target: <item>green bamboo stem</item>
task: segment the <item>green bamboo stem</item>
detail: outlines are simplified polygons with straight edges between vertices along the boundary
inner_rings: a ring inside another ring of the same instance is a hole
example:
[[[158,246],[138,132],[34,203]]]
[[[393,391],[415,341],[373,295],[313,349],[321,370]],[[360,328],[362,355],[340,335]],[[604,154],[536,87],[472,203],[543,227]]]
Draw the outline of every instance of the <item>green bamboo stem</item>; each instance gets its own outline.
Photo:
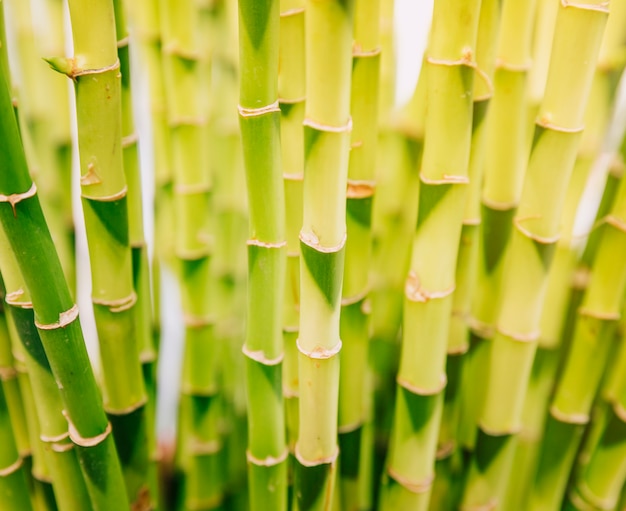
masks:
[[[33,177],[38,184],[42,199],[42,203],[70,288],[75,289],[74,232],[70,191],[71,165],[70,105],[66,81],[60,76],[51,76],[41,55],[64,55],[63,17],[62,2],[55,0],[38,3],[34,6],[40,14],[46,16],[46,22],[35,28],[30,2],[9,1],[9,5],[16,39],[15,45],[19,58],[15,61],[19,64],[21,113],[32,144],[29,156],[32,160],[29,165]]]
[[[178,467],[183,477],[183,485],[180,491],[179,506],[183,509],[212,509],[220,505],[223,498],[220,463],[223,446],[218,420],[221,410],[219,391],[219,348],[214,335],[214,309],[209,282],[213,241],[210,228],[210,211],[211,181],[206,138],[207,114],[203,108],[205,91],[201,88],[201,68],[200,11],[193,1],[177,2],[167,0],[160,2],[165,88],[172,155],[175,233],[174,250],[182,297],[182,305],[185,327],[185,342],[179,414]]]
[[[369,272],[371,261],[371,219],[375,188],[379,75],[381,50],[379,32],[380,1],[356,0],[354,10],[353,60],[352,69],[350,110],[353,124],[347,182],[345,266],[342,290],[340,330],[344,363],[340,372],[338,422],[338,443],[341,454],[340,462],[341,508],[350,511],[360,509],[360,488],[366,475],[361,473],[362,440],[369,389],[367,385],[369,334]]]
[[[426,59],[428,100],[428,112],[426,116],[424,150],[421,168],[417,225],[414,236],[410,270],[405,287],[402,352],[397,380],[396,409],[387,466],[388,479],[382,494],[381,509],[427,509],[434,474],[434,465],[445,384],[445,365],[457,256],[467,187],[472,123],[472,92],[476,64],[474,60],[480,1],[443,1],[435,4],[431,37]]]
[[[92,300],[103,367],[104,401],[115,431],[116,444],[124,455],[120,457],[123,466],[130,502],[142,501],[147,491],[147,450],[145,404],[147,399],[139,357],[135,325],[135,311],[137,296],[133,285],[132,260],[129,242],[127,183],[123,168],[120,62],[118,58],[113,2],[92,3],[76,0],[69,3],[75,56],[71,59],[48,59],[53,68],[68,75],[74,82],[76,95],[81,194],[91,266]],[[84,18],[101,20],[97,25],[85,24]]]
[[[67,421],[63,414],[63,403],[36,327],[32,305],[15,258],[4,235],[0,229],[0,269],[5,277],[5,283],[7,291],[7,302],[11,323],[20,339],[24,366],[29,376],[36,413],[37,425],[37,441],[43,448],[39,452],[46,467],[46,473],[39,473],[37,468],[33,465],[33,476],[38,480],[52,482],[59,511],[88,511],[92,508],[74,446],[69,437]]]
[[[460,417],[463,394],[463,375],[465,363],[468,357],[463,356],[469,351],[469,321],[475,285],[480,244],[481,200],[482,177],[487,149],[486,145],[487,139],[486,121],[493,93],[493,78],[496,61],[498,36],[500,21],[500,2],[483,0],[481,4],[476,47],[476,63],[480,71],[474,82],[471,150],[468,170],[469,184],[466,199],[455,276],[456,287],[454,293],[448,338],[446,370],[447,378],[437,457],[441,459],[455,454],[460,444]],[[473,384],[468,383],[465,389],[475,388]],[[455,463],[451,462],[448,469],[452,470]],[[508,4],[504,3],[505,14]]]
[[[579,435],[573,435],[576,431],[580,432],[589,421],[591,407],[607,363],[612,339],[620,313],[626,288],[626,265],[621,258],[614,257],[623,249],[626,242],[624,227],[626,217],[626,182],[622,180],[611,212],[605,219],[602,237],[583,302],[579,312],[572,344],[550,408],[550,416],[546,432],[546,440],[540,461],[537,477],[545,477],[552,482],[552,488],[546,488],[542,483],[536,499],[531,502],[537,502],[537,509],[556,509],[562,495],[571,465],[578,446]],[[624,442],[618,440],[623,434],[623,421],[620,417],[623,396],[620,390],[595,451],[581,475],[578,488],[582,492],[581,497],[596,505],[615,505],[625,476],[620,448]],[[556,427],[568,432],[560,438],[570,440],[551,445],[547,443]],[[574,374],[585,374],[584,385]]]
[[[496,332],[492,341],[488,374],[488,384],[483,410],[479,421],[480,427],[473,467],[465,495],[467,507],[497,503],[511,467],[510,460],[517,433],[521,425],[521,414],[537,342],[540,314],[543,306],[548,273],[558,238],[561,212],[582,129],[583,117],[607,15],[606,5],[595,2],[591,4],[563,3],[559,10],[546,91],[539,114],[520,203],[513,221],[514,226],[502,281],[503,290]],[[498,467],[498,475],[492,479],[488,478],[481,490],[474,492],[474,481],[479,487],[483,474]],[[585,38],[574,36],[584,27]],[[567,94],[563,93],[563,83],[568,83]],[[481,464],[489,459],[486,467]]]
[[[4,142],[0,161],[5,166],[0,173],[0,193],[4,199],[0,208],[0,218],[14,253],[19,254],[18,264],[32,297],[36,324],[57,385],[61,392],[70,438],[76,445],[77,453],[82,465],[87,488],[94,510],[115,509],[128,509],[128,504],[118,458],[116,454],[110,427],[102,406],[102,400],[91,369],[78,320],[77,308],[73,303],[36,195],[36,190],[29,176],[8,87],[3,75],[0,87],[0,130]]]
[[[283,341],[282,336],[283,292],[285,284],[285,204],[280,153],[280,110],[278,100],[279,25],[280,9],[278,0],[268,0],[260,3],[247,0],[239,3],[240,90],[239,110],[249,208],[247,332],[243,350],[246,357],[246,366],[248,409],[248,436],[249,488],[251,509],[271,508],[281,510],[287,509],[287,456],[282,380]]]
[[[325,0],[321,2],[307,0],[305,22],[306,100],[304,128],[304,153],[303,218],[300,240],[302,259],[300,270],[301,293],[300,332],[297,344],[299,352],[299,405],[300,427],[295,452],[297,460],[295,489],[300,510],[330,510],[338,495],[334,492],[338,453],[337,438],[339,383],[339,355],[341,344],[339,323],[346,237],[346,193],[351,128],[350,105],[354,1]]]
[[[287,441],[290,453],[294,454],[298,434],[299,408],[298,353],[296,345],[299,333],[300,295],[300,249],[299,232],[302,225],[302,186],[304,174],[304,141],[302,123],[304,119],[305,101],[304,13],[304,0],[283,0],[281,4],[278,88],[279,102],[281,110],[281,158],[283,170],[285,201],[287,253],[283,322],[283,339],[285,351],[285,358],[283,366],[283,391],[287,432]]]
[[[526,147],[525,92],[530,55],[530,41],[534,9],[533,2],[520,2],[508,1],[503,3],[501,27],[497,45],[497,57],[494,75],[494,96],[491,102],[486,131],[487,144],[481,202],[480,253],[477,263],[476,288],[471,307],[470,322],[472,339],[467,370],[464,376],[463,399],[460,439],[465,448],[472,450],[475,444],[476,426],[486,385],[485,369],[487,361],[490,340],[493,334],[502,285],[503,263],[510,239],[512,217],[519,201],[525,167]]]

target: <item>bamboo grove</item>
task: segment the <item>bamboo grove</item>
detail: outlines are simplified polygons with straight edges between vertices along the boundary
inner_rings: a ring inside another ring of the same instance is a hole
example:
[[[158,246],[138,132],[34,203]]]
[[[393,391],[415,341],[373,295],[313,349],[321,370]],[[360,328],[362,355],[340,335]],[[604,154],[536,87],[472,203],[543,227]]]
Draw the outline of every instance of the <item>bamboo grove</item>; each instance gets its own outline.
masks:
[[[626,0],[437,0],[420,3],[415,19],[401,19],[408,1],[373,0],[0,0],[0,511],[626,511],[626,123]],[[413,64],[421,69],[409,101],[397,100],[401,29],[424,25],[425,50],[411,47]],[[162,426],[163,416],[175,423],[174,433]]]

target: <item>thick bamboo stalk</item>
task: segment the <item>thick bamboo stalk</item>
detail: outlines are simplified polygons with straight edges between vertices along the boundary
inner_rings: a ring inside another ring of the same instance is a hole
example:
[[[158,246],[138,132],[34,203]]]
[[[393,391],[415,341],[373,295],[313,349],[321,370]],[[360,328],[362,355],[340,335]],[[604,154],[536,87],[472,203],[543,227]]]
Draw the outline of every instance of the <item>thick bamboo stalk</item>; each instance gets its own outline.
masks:
[[[299,434],[295,450],[298,463],[296,470],[296,491],[299,509],[330,510],[333,503],[338,451],[337,441],[340,337],[339,321],[346,238],[346,196],[350,135],[352,124],[350,117],[350,96],[354,1],[323,0],[306,2],[305,30],[306,66],[306,100],[304,127],[304,145],[305,163],[303,197],[303,218],[300,240],[302,262],[300,271],[301,289],[300,332],[297,344],[299,352],[300,415]]]
[[[502,282],[501,308],[497,317],[497,330],[491,344],[488,383],[484,406],[479,421],[480,426],[472,471],[465,495],[466,507],[497,504],[501,495],[503,482],[508,478],[512,448],[521,425],[521,414],[537,342],[540,316],[544,300],[547,278],[559,233],[560,216],[582,129],[583,116],[608,11],[605,4],[599,1],[588,3],[563,2],[559,8],[546,91],[539,113],[519,206],[513,220],[513,230]],[[483,479],[482,474],[498,470],[497,477]],[[488,466],[483,466],[484,460],[489,460]],[[566,94],[563,87],[568,84]]]
[[[247,184],[249,209],[247,334],[243,350],[246,357],[249,435],[248,443],[249,485],[251,509],[263,509],[267,507],[278,510],[287,509],[287,451],[282,391],[282,361],[284,356],[282,333],[283,295],[285,279],[285,204],[280,155],[280,110],[278,99],[279,22],[280,8],[278,0],[268,0],[261,2],[247,0],[239,3],[240,88],[239,113]]]
[[[129,509],[119,462],[111,434],[111,426],[104,412],[100,393],[91,370],[78,319],[78,310],[71,297],[36,195],[36,188],[29,177],[24,153],[21,144],[8,86],[3,75],[0,85],[0,132],[4,141],[1,147],[0,161],[3,166],[0,172],[0,193],[3,200],[0,204],[0,218],[14,253],[19,254],[18,263],[32,297],[36,324],[57,385],[61,392],[71,440],[75,443],[94,510]]]

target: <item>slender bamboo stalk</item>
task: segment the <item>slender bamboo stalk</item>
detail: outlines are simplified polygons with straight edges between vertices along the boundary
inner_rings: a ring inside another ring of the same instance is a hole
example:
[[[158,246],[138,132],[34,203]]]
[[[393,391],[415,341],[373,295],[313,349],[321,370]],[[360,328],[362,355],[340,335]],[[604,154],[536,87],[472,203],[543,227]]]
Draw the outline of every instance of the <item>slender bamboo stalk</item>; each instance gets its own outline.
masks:
[[[360,472],[364,428],[366,420],[366,407],[370,392],[368,384],[369,318],[370,309],[369,292],[369,273],[371,262],[371,219],[375,188],[379,83],[381,50],[379,32],[380,0],[355,0],[353,57],[351,86],[351,104],[350,109],[353,125],[347,183],[345,267],[342,290],[340,332],[344,360],[339,379],[338,443],[341,454],[340,463],[340,484],[341,508],[348,511],[360,509],[359,489],[367,475]]]
[[[514,226],[503,277],[503,291],[496,332],[491,345],[487,389],[470,479],[464,497],[465,507],[497,505],[510,470],[512,449],[521,425],[521,413],[537,343],[540,315],[544,300],[547,278],[559,232],[560,218],[568,180],[571,173],[582,129],[583,116],[608,11],[605,4],[599,1],[582,4],[570,2],[562,3],[559,9],[546,92],[540,109],[519,208],[513,221]],[[497,471],[498,475],[491,478],[481,474]],[[568,83],[566,95],[564,91],[564,83]]]
[[[142,501],[147,493],[148,448],[146,434],[146,393],[139,358],[135,325],[135,309],[137,297],[133,284],[132,260],[129,242],[127,183],[123,168],[120,62],[118,58],[113,1],[94,3],[76,0],[69,3],[75,54],[74,59],[50,59],[51,66],[74,80],[76,95],[81,194],[91,266],[92,300],[103,366],[105,408],[111,417],[117,447],[123,455],[120,459],[123,465],[129,498],[133,503]],[[93,25],[84,23],[85,18],[100,21]]]
[[[320,2],[308,0],[306,4],[305,29],[306,67],[306,100],[304,127],[304,144],[305,164],[303,194],[303,218],[300,240],[302,262],[300,270],[301,288],[300,332],[297,344],[299,352],[300,429],[295,449],[298,462],[296,470],[296,493],[300,510],[329,510],[333,504],[338,450],[337,441],[337,424],[339,389],[339,352],[341,348],[339,322],[346,235],[346,192],[351,125],[350,98],[354,1],[325,0]]]
[[[128,509],[128,501],[125,492],[120,466],[111,435],[111,427],[103,410],[101,397],[91,370],[78,319],[78,309],[73,303],[36,195],[36,189],[30,179],[7,84],[3,74],[0,86],[0,132],[4,141],[1,147],[0,192],[3,199],[0,205],[0,218],[14,253],[19,254],[18,263],[32,297],[36,324],[57,385],[61,392],[70,438],[74,442],[82,466],[87,488],[94,510],[116,509]]]
[[[305,112],[305,71],[304,24],[305,17],[304,0],[281,0],[278,88],[279,102],[281,110],[281,159],[283,170],[285,201],[287,252],[283,323],[283,338],[285,353],[283,368],[283,389],[288,446],[291,455],[294,455],[299,426],[299,393],[297,341],[299,334],[300,294],[300,249],[299,232],[302,225],[302,192],[304,165],[304,138],[302,126]],[[290,470],[289,484],[293,485],[293,470]],[[294,467],[295,459],[290,468]]]
[[[280,110],[278,102],[279,14],[281,9],[277,0],[258,2],[246,0],[239,3],[240,88],[239,112],[250,214],[248,250],[248,283],[247,332],[243,350],[246,357],[249,434],[248,449],[250,503],[252,509],[270,508],[280,510],[287,509],[287,449],[285,437],[284,405],[282,395],[282,362],[283,356],[282,321],[285,274],[285,207],[280,154]]]
[[[397,382],[396,409],[387,464],[387,478],[382,495],[381,509],[427,509],[434,475],[433,471],[445,384],[445,364],[455,271],[467,184],[472,120],[472,94],[475,63],[474,58],[480,1],[463,0],[436,2],[426,62],[427,70],[428,109],[426,117],[424,151],[421,169],[417,226],[414,235],[410,270],[405,286],[402,351]]]

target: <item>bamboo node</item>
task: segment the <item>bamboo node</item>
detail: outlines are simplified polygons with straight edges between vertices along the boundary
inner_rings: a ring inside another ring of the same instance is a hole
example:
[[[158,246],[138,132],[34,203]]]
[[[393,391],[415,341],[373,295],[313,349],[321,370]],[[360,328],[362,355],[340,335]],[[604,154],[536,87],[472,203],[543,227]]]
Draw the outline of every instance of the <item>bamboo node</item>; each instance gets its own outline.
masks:
[[[282,388],[283,399],[287,399],[294,398],[299,398],[300,395],[298,390],[296,390],[292,389],[285,385]]]
[[[207,258],[211,255],[212,251],[209,246],[205,246],[194,249],[187,249],[177,248],[175,252],[176,256],[180,259],[184,261],[195,261],[200,259]]]
[[[331,465],[335,463],[337,459],[339,454],[339,450],[337,445],[334,453],[329,456],[320,458],[313,460],[307,460],[301,455],[299,447],[299,443],[297,442],[294,449],[294,455],[298,462],[303,466],[309,468],[320,466],[320,465],[331,464]]]
[[[422,287],[420,279],[414,271],[410,271],[405,284],[405,295],[408,300],[415,302],[425,303],[433,299],[442,299],[452,294],[455,289],[455,285],[453,285],[447,289],[440,291],[428,291]]]
[[[531,68],[531,61],[528,61],[522,64],[515,64],[507,61],[501,58],[496,58],[495,64],[495,68],[513,72],[528,72]]]
[[[290,181],[303,181],[304,177],[303,173],[283,173],[283,179]]]
[[[518,342],[530,343],[535,342],[539,339],[540,335],[540,331],[538,330],[526,333],[517,332],[513,332],[499,326],[497,328],[498,332],[503,335],[510,338],[515,341]]]
[[[201,116],[177,116],[169,119],[168,124],[171,128],[182,126],[194,126],[201,127],[206,124],[206,119]]]
[[[122,137],[122,148],[127,148],[138,143],[139,138],[138,133],[134,132],[126,136]]]
[[[374,181],[362,180],[357,180],[347,179],[347,199],[361,199],[368,198],[373,196],[375,192],[376,183]]]
[[[81,186],[88,186],[102,183],[101,179],[95,170],[95,164],[92,162],[87,165],[87,173],[80,176],[80,182]]]
[[[589,415],[584,413],[575,413],[571,414],[565,413],[560,410],[554,405],[550,407],[550,414],[556,419],[561,422],[569,424],[580,425],[586,425],[589,421]]]
[[[145,395],[136,402],[124,408],[118,409],[114,409],[106,405],[104,407],[106,412],[111,415],[121,416],[130,414],[146,405],[147,401],[147,396]]]
[[[456,448],[456,442],[453,440],[449,440],[449,441],[441,445],[437,448],[436,455],[436,460],[442,460],[451,456],[454,452]]]
[[[255,239],[248,239],[246,243],[248,247],[249,246],[255,246],[263,248],[272,249],[279,249],[284,247],[287,245],[287,241],[271,242],[265,242]]]
[[[355,43],[353,46],[352,55],[355,58],[369,58],[379,56],[381,53],[381,48],[382,47],[378,46],[370,50],[363,50],[361,46]]]
[[[363,420],[359,420],[361,421],[355,423],[343,425],[338,426],[338,430],[337,430],[339,434],[346,434],[351,433],[358,430],[359,428],[363,427],[364,423]]]
[[[551,113],[547,113],[536,119],[536,125],[542,128],[558,132],[575,134],[584,131],[584,126],[575,127],[569,128],[571,127],[560,126],[551,122]]]
[[[540,236],[521,226],[522,222],[529,220],[536,220],[542,217],[539,215],[530,215],[525,217],[516,217],[513,219],[513,223],[517,230],[521,233],[526,237],[538,243],[547,245],[548,244],[558,243],[560,237],[558,233],[554,236],[550,237]]]
[[[613,403],[613,410],[615,414],[621,421],[626,423],[626,409],[621,402],[617,401]]]
[[[456,346],[452,346],[448,348],[447,353],[448,356],[461,356],[467,353],[469,349],[469,347],[466,343],[462,345]]]
[[[128,47],[130,38],[128,37],[130,36],[125,36],[125,37],[117,41],[117,47],[118,49]]]
[[[215,317],[211,315],[203,316],[197,316],[187,313],[183,314],[183,320],[185,327],[192,328],[202,328],[206,327],[213,326],[215,322]]]
[[[121,200],[125,198],[127,194],[127,186],[125,185],[119,192],[106,196],[92,196],[82,193],[81,192],[81,197],[85,199],[100,202],[113,202]],[[89,184],[94,184],[93,182]]]
[[[517,208],[518,204],[516,201],[510,202],[503,202],[494,200],[484,196],[483,195],[482,200],[483,205],[493,210],[502,211],[508,211]]]
[[[604,222],[621,231],[625,233],[626,233],[626,221],[612,214],[608,214],[604,219]]]
[[[108,307],[111,313],[117,313],[125,311],[131,309],[135,304],[137,300],[137,294],[133,291],[129,296],[114,300],[109,300],[98,298],[92,296],[92,303],[101,306]]]
[[[301,8],[294,8],[283,11],[280,13],[280,17],[287,17],[302,14],[306,11],[304,7],[299,7]]]
[[[52,451],[59,453],[61,453],[69,451],[74,448],[74,443],[69,442],[67,443],[52,443],[51,446]]]
[[[601,4],[589,4],[579,3],[573,2],[569,0],[561,0],[561,4],[564,8],[571,7],[580,9],[587,10],[595,11],[608,14],[609,12],[609,1],[602,2]]]
[[[39,438],[42,442],[47,443],[58,443],[63,441],[69,438],[69,431],[67,431],[55,436],[50,436],[41,434]]]
[[[37,187],[33,181],[31,185],[27,192],[10,194],[8,195],[0,194],[0,202],[5,202],[9,203],[12,209],[14,217],[16,217],[16,205],[23,200],[30,198],[35,196],[37,192]]]
[[[424,184],[433,185],[459,184],[469,184],[469,177],[465,175],[453,175],[443,174],[442,179],[432,179],[425,177],[423,173],[420,173],[420,179]]]
[[[76,66],[78,60],[74,59],[70,59],[70,64],[71,66],[68,72],[66,73],[68,77],[74,80],[80,76],[97,74],[101,74],[121,68],[120,67],[120,62],[118,58],[113,64],[99,68],[85,69],[81,69]]]
[[[196,439],[191,441],[189,447],[189,451],[191,455],[200,456],[207,456],[214,455],[218,453],[222,450],[223,446],[222,442],[218,440],[212,440],[203,442]]]
[[[90,447],[94,447],[105,441],[112,431],[112,427],[110,422],[107,422],[107,425],[103,433],[95,436],[86,438],[81,436],[75,427],[66,410],[62,411],[68,423],[69,436],[73,443],[81,447],[89,448]]]
[[[330,359],[336,355],[341,351],[342,345],[341,340],[336,343],[332,348],[328,349],[320,346],[316,346],[313,350],[307,350],[302,347],[299,338],[296,341],[296,345],[300,353],[307,357],[311,359],[322,360]]]
[[[22,457],[18,456],[17,460],[13,463],[6,467],[0,469],[0,477],[6,477],[16,472],[22,467],[23,461]]]
[[[447,377],[445,373],[440,375],[440,382],[439,386],[433,389],[428,389],[422,388],[417,386],[405,379],[400,376],[399,375],[396,379],[397,384],[403,388],[414,394],[421,396],[433,396],[438,394],[446,387],[447,383]]]
[[[591,318],[596,319],[607,321],[615,321],[619,320],[621,316],[619,312],[603,311],[596,311],[592,310],[587,307],[582,307],[582,306],[578,308],[578,314]]]
[[[354,295],[341,298],[341,306],[346,307],[354,304],[359,302],[363,300],[368,296],[369,292],[369,288],[367,288],[362,291]]]
[[[414,481],[397,473],[390,465],[387,469],[387,472],[389,476],[406,489],[412,493],[419,494],[427,492],[431,487],[433,483],[435,475],[431,475],[420,481]]]
[[[280,112],[279,102],[278,100],[268,105],[257,108],[248,108],[238,105],[238,109],[240,116],[246,118],[251,117],[255,117],[263,115],[274,112]]]
[[[17,372],[15,368],[8,366],[3,366],[5,367],[0,367],[0,381],[7,381],[16,378],[18,373]]]
[[[322,123],[316,121],[309,118],[305,118],[303,122],[303,126],[307,126],[314,129],[318,131],[333,133],[348,133],[352,131],[352,118],[350,117],[345,125],[341,126],[335,126]]]
[[[246,451],[246,457],[249,463],[258,466],[269,467],[281,464],[287,460],[289,452],[287,448],[277,457],[272,456],[268,456],[262,459],[258,458],[251,454],[249,450]]]
[[[319,252],[326,253],[333,253],[341,251],[344,247],[347,237],[346,233],[338,245],[327,247],[321,245],[318,236],[314,233],[301,231],[299,235],[300,241],[310,247]]]
[[[284,357],[284,353],[281,353],[278,357],[271,359],[266,356],[263,350],[259,350],[255,351],[248,349],[246,345],[244,344],[242,351],[244,355],[253,360],[261,364],[268,366],[274,366],[279,364],[283,361]]]
[[[78,307],[75,303],[69,310],[59,313],[59,321],[55,323],[49,324],[45,324],[39,323],[35,318],[35,324],[38,329],[43,330],[52,330],[66,327],[78,318],[79,311]]]
[[[306,96],[302,96],[294,98],[287,98],[281,97],[279,96],[278,100],[279,104],[291,104],[291,105],[305,102],[306,100]]]
[[[295,333],[299,332],[299,325],[283,325],[282,330],[286,333]]]

